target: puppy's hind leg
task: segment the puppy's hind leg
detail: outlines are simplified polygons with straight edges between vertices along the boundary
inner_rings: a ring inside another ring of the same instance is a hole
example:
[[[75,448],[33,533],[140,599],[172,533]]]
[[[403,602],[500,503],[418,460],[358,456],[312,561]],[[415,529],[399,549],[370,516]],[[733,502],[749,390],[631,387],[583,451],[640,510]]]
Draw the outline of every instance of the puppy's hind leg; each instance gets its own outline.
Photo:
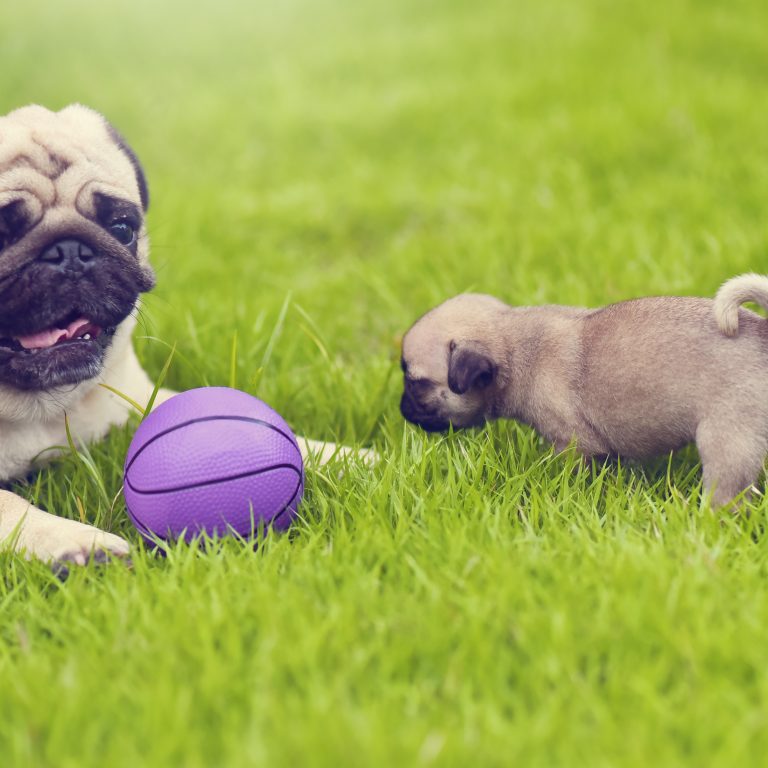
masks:
[[[756,483],[762,470],[768,446],[766,436],[755,430],[755,424],[745,425],[736,425],[732,422],[710,420],[701,422],[697,430],[695,440],[700,456],[703,473],[703,485],[705,492],[711,493],[712,505],[717,508],[726,505],[742,492],[750,490]]]

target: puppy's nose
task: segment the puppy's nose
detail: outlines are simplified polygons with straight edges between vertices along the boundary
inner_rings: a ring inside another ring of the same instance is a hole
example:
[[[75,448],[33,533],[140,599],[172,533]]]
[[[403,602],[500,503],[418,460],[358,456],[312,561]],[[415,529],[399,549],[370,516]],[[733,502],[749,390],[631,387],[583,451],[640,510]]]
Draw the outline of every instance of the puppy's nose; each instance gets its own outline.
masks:
[[[401,397],[400,405],[401,415],[408,420],[412,420],[415,415],[415,404],[413,399],[406,390]]]
[[[55,270],[63,272],[80,272],[89,268],[95,256],[94,251],[87,245],[78,240],[69,238],[58,241],[47,247],[39,256],[39,260]]]

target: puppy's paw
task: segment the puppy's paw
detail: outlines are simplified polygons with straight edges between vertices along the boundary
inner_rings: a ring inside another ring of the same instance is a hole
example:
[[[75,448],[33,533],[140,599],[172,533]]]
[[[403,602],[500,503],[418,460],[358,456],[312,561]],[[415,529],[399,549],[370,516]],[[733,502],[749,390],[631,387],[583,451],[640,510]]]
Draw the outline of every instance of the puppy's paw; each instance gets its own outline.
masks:
[[[107,556],[126,557],[130,550],[129,544],[120,537],[86,524],[52,515],[37,508],[15,495],[5,494],[0,499],[1,526],[8,534],[1,543],[10,545],[14,551],[22,553],[29,558],[37,558],[49,563],[69,562],[84,566],[90,559],[102,560]]]

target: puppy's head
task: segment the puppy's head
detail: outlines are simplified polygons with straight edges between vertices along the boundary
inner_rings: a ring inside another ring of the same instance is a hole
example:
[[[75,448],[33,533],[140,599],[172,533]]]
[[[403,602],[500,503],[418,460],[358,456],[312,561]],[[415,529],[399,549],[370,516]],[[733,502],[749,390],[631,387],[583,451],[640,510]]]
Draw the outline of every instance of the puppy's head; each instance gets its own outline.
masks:
[[[0,119],[0,385],[7,391],[52,391],[59,387],[75,385],[98,376],[117,331],[126,328],[140,293],[151,289],[155,278],[149,266],[144,217],[148,202],[145,178],[133,152],[101,115],[78,104],[55,113],[38,106],[24,107]]]
[[[442,431],[450,427],[463,428],[482,425],[493,410],[493,403],[504,382],[505,360],[498,330],[498,321],[507,306],[489,295],[463,294],[448,300],[419,319],[404,336],[401,362],[404,378],[404,390],[400,405],[403,417],[429,431]]]

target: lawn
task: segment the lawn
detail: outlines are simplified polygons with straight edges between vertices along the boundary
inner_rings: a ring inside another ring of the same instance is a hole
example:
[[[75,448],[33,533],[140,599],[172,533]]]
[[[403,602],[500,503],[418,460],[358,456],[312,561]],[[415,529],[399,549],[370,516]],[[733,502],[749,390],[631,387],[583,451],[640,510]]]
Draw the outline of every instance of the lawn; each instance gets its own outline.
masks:
[[[118,564],[75,569],[63,583],[43,564],[0,554],[0,762],[4,767],[161,766],[743,766],[764,764],[768,741],[768,501],[760,497],[738,517],[718,515],[700,502],[700,473],[693,449],[648,465],[579,466],[573,456],[559,457],[529,429],[511,423],[437,438],[405,426],[399,415],[399,338],[416,317],[443,298],[468,289],[494,293],[509,302],[596,305],[644,294],[712,295],[722,281],[742,271],[768,271],[768,6],[760,0],[709,1],[431,0],[149,2],[7,0],[0,8],[0,114],[31,101],[57,108],[78,100],[106,113],[143,159],[152,197],[149,226],[159,287],[145,301],[136,347],[154,376],[177,344],[167,383],[176,388],[234,383],[272,403],[299,433],[378,448],[380,465],[310,469],[302,515],[289,535],[269,537],[257,552],[231,541],[205,552],[181,546],[161,560],[142,550],[120,497],[122,461],[136,423],[80,456],[70,455],[16,490],[46,508],[118,531],[135,542],[132,570]]]

